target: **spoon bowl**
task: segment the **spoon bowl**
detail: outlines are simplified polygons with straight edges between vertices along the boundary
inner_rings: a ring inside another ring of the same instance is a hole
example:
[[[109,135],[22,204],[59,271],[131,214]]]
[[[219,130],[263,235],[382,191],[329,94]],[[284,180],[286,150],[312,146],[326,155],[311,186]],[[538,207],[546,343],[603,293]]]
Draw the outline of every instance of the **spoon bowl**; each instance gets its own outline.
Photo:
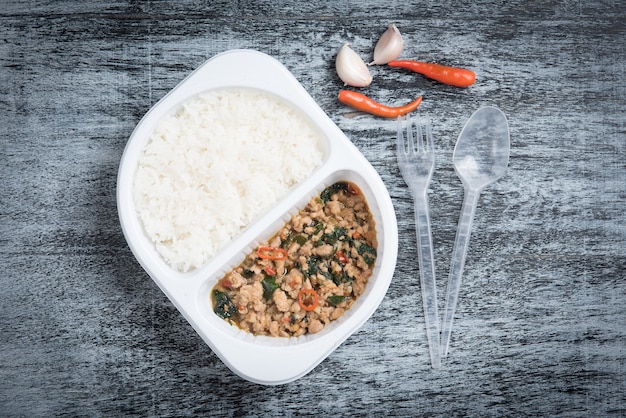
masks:
[[[481,190],[488,185],[496,181],[503,176],[507,168],[509,159],[510,141],[508,123],[506,118],[502,111],[494,107],[487,106],[479,109],[468,120],[459,137],[454,150],[453,159],[455,170],[465,186]]]
[[[508,123],[504,114],[498,109],[494,107],[482,107],[475,112],[466,123],[457,141],[453,156],[455,169],[465,188],[463,204],[456,236],[452,258],[443,319],[441,341],[442,357],[447,356],[453,319],[457,303],[463,270],[475,211],[480,193],[485,187],[499,179],[505,172],[508,165],[510,150],[510,140]]]

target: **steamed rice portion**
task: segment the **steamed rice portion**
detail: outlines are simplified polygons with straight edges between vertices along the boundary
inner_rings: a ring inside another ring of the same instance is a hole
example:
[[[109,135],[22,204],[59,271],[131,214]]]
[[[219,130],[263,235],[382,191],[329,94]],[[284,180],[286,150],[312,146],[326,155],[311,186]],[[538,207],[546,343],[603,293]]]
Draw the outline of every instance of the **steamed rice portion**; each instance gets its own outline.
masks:
[[[234,88],[211,91],[188,101],[158,124],[140,158],[134,179],[134,201],[139,219],[145,232],[165,261],[176,270],[185,272],[202,266],[259,215],[271,207],[286,194],[289,188],[305,179],[322,161],[323,155],[321,134],[301,112],[275,96],[258,90]]]

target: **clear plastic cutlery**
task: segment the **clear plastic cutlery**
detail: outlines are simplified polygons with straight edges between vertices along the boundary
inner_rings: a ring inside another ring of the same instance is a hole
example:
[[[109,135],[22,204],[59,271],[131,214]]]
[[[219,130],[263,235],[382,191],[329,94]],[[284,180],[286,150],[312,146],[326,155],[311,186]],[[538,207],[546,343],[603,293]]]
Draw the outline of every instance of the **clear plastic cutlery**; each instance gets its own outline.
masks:
[[[473,220],[479,196],[483,189],[490,184],[498,180],[505,172],[508,165],[510,150],[510,140],[508,122],[504,114],[496,107],[482,107],[475,112],[466,123],[458,139],[454,150],[453,159],[455,170],[465,187],[464,198],[455,241],[451,263],[442,326],[441,344],[443,357],[447,357],[452,326],[457,303]]]
[[[410,190],[414,200],[415,217],[419,265],[420,281],[425,317],[426,331],[430,352],[431,364],[433,368],[439,368],[441,363],[440,348],[439,320],[437,304],[435,274],[427,192],[428,186],[431,180],[435,164],[435,155],[431,127],[428,121],[420,119],[419,123],[408,118],[406,122],[406,141],[403,134],[402,120],[398,118],[396,154],[401,173]]]

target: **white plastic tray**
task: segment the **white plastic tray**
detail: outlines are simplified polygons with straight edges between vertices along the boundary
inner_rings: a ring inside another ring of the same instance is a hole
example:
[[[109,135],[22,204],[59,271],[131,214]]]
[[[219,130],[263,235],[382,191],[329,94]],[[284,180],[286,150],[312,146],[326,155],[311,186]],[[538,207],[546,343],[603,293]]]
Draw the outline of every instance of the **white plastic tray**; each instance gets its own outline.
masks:
[[[272,385],[290,382],[308,373],[366,321],[378,307],[387,291],[394,271],[397,254],[397,225],[394,210],[387,190],[376,171],[350,141],[322,110],[287,69],[273,58],[260,52],[247,50],[232,50],[213,57],[192,73],[153,107],[141,120],[129,139],[119,167],[117,196],[120,221],[126,240],[139,263],[222,361],[234,372],[247,380],[261,384]],[[295,187],[274,207],[258,218],[202,268],[184,273],[175,270],[165,263],[144,233],[133,204],[132,185],[138,159],[157,123],[184,102],[208,90],[227,87],[244,87],[260,89],[279,96],[304,112],[325,135],[325,160],[309,178]],[[376,221],[378,252],[375,268],[366,290],[349,311],[318,334],[293,338],[278,338],[255,336],[230,325],[213,313],[209,291],[222,276],[240,263],[246,255],[254,249],[259,241],[270,237],[315,195],[334,182],[343,180],[355,182],[364,194]]]

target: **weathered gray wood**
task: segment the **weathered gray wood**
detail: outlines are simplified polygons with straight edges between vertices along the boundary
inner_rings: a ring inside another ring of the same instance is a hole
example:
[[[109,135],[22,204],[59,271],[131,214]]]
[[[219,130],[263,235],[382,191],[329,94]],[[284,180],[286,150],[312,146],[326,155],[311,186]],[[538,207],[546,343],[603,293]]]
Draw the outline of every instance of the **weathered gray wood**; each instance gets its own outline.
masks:
[[[626,416],[626,122],[625,78],[626,9],[622,1],[468,2],[306,2],[290,1],[177,2],[4,1],[0,17],[0,416],[214,415],[219,416],[420,416],[590,416]],[[266,52],[284,63],[380,173],[393,198],[399,225],[401,250],[394,279],[384,301],[371,320],[306,377],[281,387],[260,387],[233,375],[201,340],[135,261],[122,236],[116,212],[115,184],[120,156],[133,128],[148,109],[195,68],[215,54],[233,48],[251,48]],[[380,101],[399,105],[423,93],[422,111],[432,119],[438,155],[430,202],[441,307],[463,189],[450,164],[454,143],[467,117],[480,105],[495,104],[507,114],[511,126],[512,152],[508,175],[484,191],[477,210],[449,355],[439,372],[429,368],[417,269],[412,203],[394,160],[395,122],[355,113],[335,100],[341,85],[334,72],[334,54],[347,41],[367,60],[379,35],[393,21],[405,36],[404,57],[469,67],[478,73],[477,85],[464,90],[443,86],[402,70],[374,66],[374,83],[364,91]]]

